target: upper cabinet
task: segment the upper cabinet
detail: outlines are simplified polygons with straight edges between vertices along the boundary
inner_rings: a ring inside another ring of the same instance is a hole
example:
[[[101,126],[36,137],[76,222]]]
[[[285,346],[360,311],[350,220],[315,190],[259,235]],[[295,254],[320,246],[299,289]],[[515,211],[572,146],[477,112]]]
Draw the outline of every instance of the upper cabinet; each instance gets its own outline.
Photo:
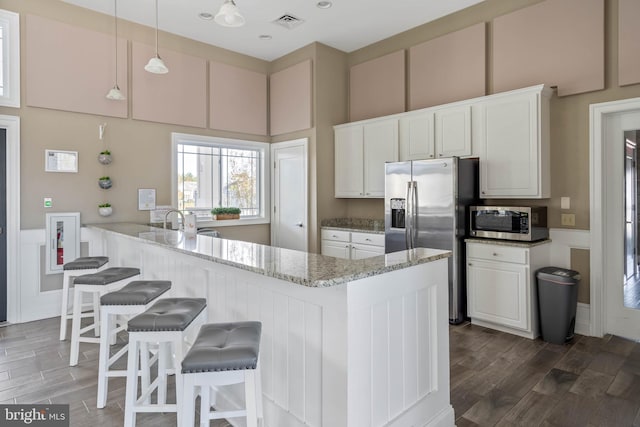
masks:
[[[385,162],[398,161],[398,119],[386,119],[368,122],[335,126],[335,197],[356,198],[384,198]]]
[[[441,109],[435,111],[435,135],[436,153],[438,157],[450,157],[455,156],[462,157],[471,155],[471,104]]]
[[[399,139],[400,161],[429,159],[439,157],[450,157],[454,156],[465,157],[472,155],[471,121],[471,104],[461,105],[457,102],[454,106],[441,108],[432,108],[399,115],[399,123],[400,129]]]
[[[488,97],[481,102],[479,111],[481,131],[479,140],[473,142],[479,144],[480,160],[480,198],[550,198],[550,175],[549,102],[552,90],[539,86],[504,93]]]

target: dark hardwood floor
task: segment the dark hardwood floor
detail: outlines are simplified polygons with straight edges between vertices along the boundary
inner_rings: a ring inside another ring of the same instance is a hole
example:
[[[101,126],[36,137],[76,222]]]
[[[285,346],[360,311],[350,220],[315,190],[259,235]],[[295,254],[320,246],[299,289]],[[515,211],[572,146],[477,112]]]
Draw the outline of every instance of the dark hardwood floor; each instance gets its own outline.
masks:
[[[612,336],[601,339],[578,336],[568,345],[556,345],[537,340],[530,340],[468,324],[450,326],[451,366],[451,399],[455,410],[457,426],[540,426],[551,427],[640,426],[640,344]],[[69,341],[59,342],[58,337],[58,318],[0,327],[0,403],[70,403],[71,426],[122,426],[125,384],[123,377],[110,380],[107,408],[99,410],[95,408],[97,377],[97,345],[81,344],[80,364],[69,368]],[[175,426],[175,414],[138,414],[138,426]],[[229,424],[221,420],[211,426],[224,427]]]
[[[601,339],[577,335],[570,343],[563,345],[550,344],[539,340],[531,340],[467,324],[450,327],[451,397],[458,427],[473,426],[518,426],[593,427],[610,426],[615,427],[640,426],[640,344],[611,335]]]

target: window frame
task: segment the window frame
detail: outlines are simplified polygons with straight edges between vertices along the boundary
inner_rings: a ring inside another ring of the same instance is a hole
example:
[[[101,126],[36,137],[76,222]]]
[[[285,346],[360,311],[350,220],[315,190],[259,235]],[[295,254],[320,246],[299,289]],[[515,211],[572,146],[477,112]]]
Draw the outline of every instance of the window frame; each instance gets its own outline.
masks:
[[[191,143],[236,149],[257,149],[261,150],[263,154],[260,165],[261,176],[259,190],[259,198],[261,201],[261,215],[233,220],[224,220],[220,221],[212,218],[209,220],[202,220],[198,217],[198,224],[205,226],[231,226],[261,224],[266,224],[270,223],[270,151],[270,144],[265,142],[243,140],[201,135],[178,133],[173,132],[171,135],[172,140],[171,149],[171,203],[173,208],[177,209],[178,203],[177,172],[178,174],[178,155],[177,150],[179,144],[187,144]]]
[[[3,29],[2,48],[2,58],[4,94],[0,96],[0,106],[18,108],[20,108],[20,19],[19,14],[8,10],[0,9],[0,25]]]

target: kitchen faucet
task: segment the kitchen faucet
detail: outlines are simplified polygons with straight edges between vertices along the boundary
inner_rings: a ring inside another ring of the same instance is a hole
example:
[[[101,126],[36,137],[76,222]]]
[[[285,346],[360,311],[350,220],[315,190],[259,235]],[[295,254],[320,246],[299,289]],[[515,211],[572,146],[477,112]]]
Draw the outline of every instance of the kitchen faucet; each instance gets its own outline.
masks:
[[[180,210],[174,209],[169,209],[165,214],[164,219],[163,228],[166,229],[167,222],[167,218],[170,213],[174,212],[180,215],[182,219],[182,223],[181,227],[180,224],[178,228],[179,230],[182,226],[182,230],[184,230],[184,226],[185,220],[184,214]]]

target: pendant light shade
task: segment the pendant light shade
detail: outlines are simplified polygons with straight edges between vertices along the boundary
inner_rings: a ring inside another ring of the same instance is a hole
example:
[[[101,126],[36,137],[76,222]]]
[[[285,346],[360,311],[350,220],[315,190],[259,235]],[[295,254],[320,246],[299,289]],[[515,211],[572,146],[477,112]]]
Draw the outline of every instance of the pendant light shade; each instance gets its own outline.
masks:
[[[158,53],[158,0],[156,0],[155,3],[156,24],[155,33],[155,56],[151,58],[144,68],[148,72],[156,74],[165,74],[169,72],[169,71],[163,60],[160,57]]]
[[[229,27],[239,27],[244,25],[245,21],[234,1],[235,0],[225,0],[215,18],[215,22],[222,26]]]
[[[113,87],[106,96],[107,99],[112,100],[118,101],[126,99],[120,90],[117,79],[118,71],[118,40],[117,36],[118,32],[117,23],[117,0],[114,0],[114,16],[115,38],[115,83]]]
[[[127,99],[125,97],[120,90],[120,89],[117,84],[107,93],[106,97],[107,99],[119,101],[119,100],[123,100]]]

